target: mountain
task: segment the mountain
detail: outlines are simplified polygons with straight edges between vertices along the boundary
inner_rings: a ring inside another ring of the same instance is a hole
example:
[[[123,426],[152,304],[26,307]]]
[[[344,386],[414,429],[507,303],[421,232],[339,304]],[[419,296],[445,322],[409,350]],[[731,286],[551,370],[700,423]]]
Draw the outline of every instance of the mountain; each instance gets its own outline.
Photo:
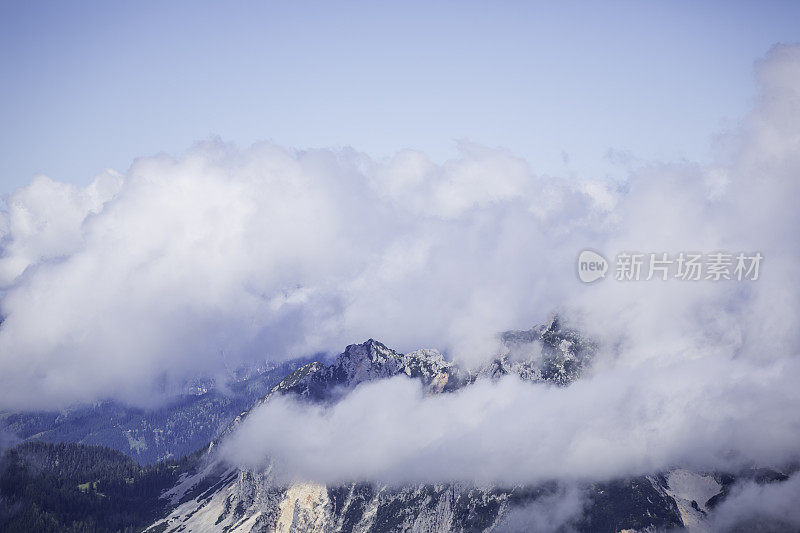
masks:
[[[484,486],[466,483],[425,484],[394,486],[366,482],[332,485],[284,482],[275,475],[272,463],[261,469],[242,468],[222,461],[217,446],[249,416],[250,409],[230,418],[230,424],[208,445],[191,456],[142,467],[117,452],[93,446],[26,443],[7,452],[0,464],[0,530],[83,531],[145,530],[151,532],[203,531],[360,532],[415,531],[531,531],[532,512],[553,509],[550,520],[557,516],[559,502],[569,488],[553,482],[527,486]],[[290,369],[253,403],[254,407],[281,395],[291,395],[304,401],[322,404],[336,402],[362,383],[390,378],[402,374],[421,381],[429,394],[447,394],[482,380],[493,380],[512,373],[525,380],[567,387],[589,370],[597,346],[554,320],[526,331],[511,331],[500,336],[506,349],[491,361],[476,368],[462,368],[433,349],[400,354],[374,339],[348,346],[331,364],[315,361]],[[748,478],[761,483],[780,483],[788,478],[773,470],[755,470],[730,474],[677,469],[643,476],[572,486],[581,495],[574,513],[561,518],[559,531],[654,531],[702,527],[716,507],[727,498],[736,479]],[[213,386],[206,384],[196,393],[202,405],[213,406]],[[254,390],[258,390],[273,379],[262,374],[257,380]],[[193,412],[177,410],[189,418]]]
[[[493,360],[476,371],[476,378],[490,377],[494,379],[509,374],[516,374],[525,380],[535,382],[545,382],[565,387],[579,378],[590,366],[597,347],[595,342],[583,336],[577,331],[563,327],[558,316],[554,316],[548,324],[534,327],[528,330],[515,330],[502,333],[500,338],[507,350]]]
[[[529,505],[557,506],[552,497],[559,497],[559,485],[549,482],[536,487],[495,488],[460,485],[424,485],[396,488],[361,483],[338,487],[304,484],[285,487],[269,482],[269,474],[219,468],[199,454],[142,467],[120,452],[103,447],[71,443],[57,444],[28,442],[7,451],[0,459],[0,531],[64,532],[166,530],[205,531],[531,531]],[[561,529],[583,531],[659,530],[702,525],[706,515],[728,495],[734,476],[675,470],[666,474],[582,486],[586,496],[581,513]],[[768,470],[753,470],[742,474],[758,483],[779,483],[787,479],[784,475]],[[740,530],[791,531],[761,520],[754,527],[748,522]],[[160,516],[180,510],[186,511],[186,519],[178,523],[161,521]]]
[[[212,379],[196,380],[187,384],[183,393],[176,396],[164,406],[154,409],[144,409],[127,406],[113,401],[99,402],[92,405],[83,405],[55,412],[0,412],[0,433],[6,433],[5,440],[18,441],[68,442],[107,446],[126,454],[141,464],[151,464],[164,459],[179,458],[207,445],[236,417],[266,395],[286,375],[305,362],[296,360],[247,373],[224,384],[218,384]]]
[[[454,391],[482,379],[497,379],[508,374],[516,374],[525,381],[544,382],[565,386],[577,379],[589,367],[597,346],[574,330],[563,328],[557,316],[549,324],[522,331],[507,331],[500,336],[506,350],[486,364],[477,368],[465,369],[448,360],[437,350],[423,348],[403,355],[372,339],[360,344],[349,345],[329,367],[315,361],[300,368],[277,385],[269,394],[289,393],[317,402],[334,400],[362,382],[388,378],[400,374],[419,380],[433,393]]]
[[[459,532],[502,530],[507,516],[557,492],[560,488],[554,483],[531,487],[483,487],[466,484],[423,484],[398,488],[368,483],[328,486],[310,483],[284,485],[273,478],[269,471],[257,472],[217,466],[187,477],[165,495],[174,510],[146,531],[207,531],[214,528],[226,531],[330,531],[353,532],[422,531]],[[572,525],[579,531],[609,531],[678,528],[684,524],[678,504],[669,494],[670,489],[662,476],[648,476],[583,486],[589,497],[585,510]]]
[[[173,509],[147,531],[354,531],[485,531],[513,528],[506,520],[516,512],[557,493],[561,488],[555,483],[524,487],[479,486],[468,484],[423,484],[398,488],[366,482],[332,486],[309,483],[284,484],[276,478],[270,465],[260,471],[230,466],[215,457],[215,446],[211,446],[201,466],[163,495]],[[508,332],[501,337],[508,350],[489,363],[474,369],[462,369],[435,350],[420,350],[403,355],[374,340],[349,346],[330,366],[315,361],[300,368],[278,383],[260,403],[267,402],[277,395],[293,395],[311,402],[335,402],[361,383],[402,374],[420,380],[431,394],[449,393],[483,379],[495,379],[513,372],[525,380],[567,386],[589,367],[596,346],[572,330],[563,329],[556,318],[550,324],[523,331]],[[695,495],[684,488],[680,498],[670,475],[654,475],[583,486],[583,490],[589,495],[585,510],[573,527],[588,531],[618,531],[622,529],[673,528],[684,525],[684,497]],[[223,439],[248,415],[244,412],[219,439]]]

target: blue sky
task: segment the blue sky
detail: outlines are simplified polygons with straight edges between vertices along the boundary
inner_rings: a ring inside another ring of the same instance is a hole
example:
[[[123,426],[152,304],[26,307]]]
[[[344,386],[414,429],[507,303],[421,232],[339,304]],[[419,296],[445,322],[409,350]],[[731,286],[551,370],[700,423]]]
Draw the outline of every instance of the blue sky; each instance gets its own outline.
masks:
[[[124,171],[135,157],[161,152],[180,153],[196,141],[216,136],[245,146],[262,139],[297,148],[351,146],[381,158],[404,148],[422,149],[439,161],[453,155],[458,138],[507,148],[529,160],[536,172],[591,177],[622,174],[626,158],[707,160],[713,150],[713,134],[731,127],[750,108],[754,95],[752,64],[775,43],[800,41],[800,2],[616,2],[612,3],[416,2],[51,2],[3,1],[0,12],[0,193],[27,183],[36,172],[84,185],[105,166]],[[609,157],[609,149],[625,157]]]

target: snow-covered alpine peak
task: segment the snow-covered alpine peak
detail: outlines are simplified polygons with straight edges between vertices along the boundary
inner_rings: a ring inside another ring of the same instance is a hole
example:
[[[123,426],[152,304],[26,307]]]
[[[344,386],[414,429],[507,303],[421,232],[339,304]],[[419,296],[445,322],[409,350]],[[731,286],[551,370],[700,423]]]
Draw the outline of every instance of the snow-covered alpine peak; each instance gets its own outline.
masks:
[[[370,339],[361,344],[354,344],[347,346],[344,352],[338,356],[334,364],[329,367],[330,375],[336,382],[353,386],[365,381],[390,377],[399,373],[403,356],[388,348],[380,342]]]
[[[584,337],[577,331],[563,327],[558,316],[554,316],[548,324],[536,326],[528,330],[514,330],[505,332],[499,337],[507,350],[487,364],[473,371],[477,379],[489,378],[496,379],[508,374],[515,374],[528,381],[541,381],[563,386],[577,380],[589,366],[597,348],[594,342]]]

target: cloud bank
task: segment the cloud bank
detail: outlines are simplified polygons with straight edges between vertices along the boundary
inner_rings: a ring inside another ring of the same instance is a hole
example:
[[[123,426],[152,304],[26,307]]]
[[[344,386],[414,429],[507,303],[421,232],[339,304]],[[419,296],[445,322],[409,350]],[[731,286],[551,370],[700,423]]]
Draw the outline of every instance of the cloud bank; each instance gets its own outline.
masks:
[[[420,385],[404,377],[363,385],[332,407],[309,406],[287,398],[274,399],[250,414],[239,429],[223,444],[225,457],[257,469],[267,456],[275,460],[274,471],[292,480],[312,480],[334,484],[366,479],[392,483],[459,481],[509,486],[553,480],[600,480],[651,473],[680,466],[701,471],[712,470],[736,471],[754,464],[779,467],[800,458],[800,392],[796,385],[800,361],[794,360],[766,367],[719,358],[706,358],[654,368],[648,365],[605,373],[564,388],[536,385],[509,378],[497,383],[478,383],[457,393],[424,397]]]
[[[596,480],[649,473],[680,466],[698,471],[735,470],[754,465],[781,468],[800,459],[800,399],[796,385],[800,377],[797,322],[800,291],[796,270],[800,260],[800,209],[800,47],[777,46],[756,68],[761,91],[753,112],[720,141],[725,150],[714,165],[660,164],[643,168],[621,189],[591,196],[592,216],[587,219],[567,208],[548,229],[559,241],[539,251],[543,255],[582,249],[581,238],[600,251],[760,251],[765,257],[763,275],[757,282],[603,282],[583,287],[560,271],[545,279],[561,298],[560,304],[574,322],[601,340],[603,351],[591,375],[565,389],[528,384],[509,378],[497,383],[480,383],[455,394],[424,397],[418,385],[403,378],[362,386],[334,407],[301,405],[287,398],[272,401],[253,412],[223,450],[230,460],[256,467],[268,457],[286,478],[337,482],[367,478],[389,483],[459,481],[511,484],[553,480]],[[503,314],[502,303],[486,297],[483,310]],[[721,521],[736,510],[732,508],[719,514]],[[558,300],[534,299],[539,306]],[[759,512],[778,514],[778,508]],[[470,323],[483,333],[480,322]],[[749,488],[741,498],[759,489]]]
[[[567,230],[559,219],[590,235],[590,218],[603,210],[608,195],[590,190],[587,185],[535,177],[524,162],[503,151],[462,144],[460,158],[435,166],[423,154],[409,151],[382,163],[350,150],[291,152],[265,143],[241,152],[221,143],[205,143],[176,160],[163,156],[138,160],[124,177],[109,171],[84,190],[42,177],[10,196],[0,277],[4,288],[0,337],[4,407],[47,406],[112,397],[136,403],[153,397],[153,383],[174,384],[195,373],[214,374],[245,363],[339,350],[354,339],[374,337],[405,349],[420,345],[438,345],[470,359],[492,352],[495,333],[511,325],[527,325],[546,316],[561,291],[552,281],[571,267],[573,250],[560,242]]]
[[[800,475],[796,474],[784,482],[765,485],[759,485],[753,482],[737,484],[730,495],[714,511],[709,531],[728,531],[748,529],[754,531],[794,531],[800,526],[800,510],[796,504],[800,497]]]
[[[375,161],[352,150],[292,152],[264,143],[244,151],[219,143],[204,143],[177,159],[162,156],[137,160],[125,176],[109,172],[84,189],[39,177],[9,197],[0,279],[3,289],[0,353],[3,407],[42,407],[112,397],[139,404],[154,397],[153,384],[175,384],[195,373],[214,374],[245,363],[340,350],[355,339],[378,338],[402,349],[434,344],[466,358],[483,357],[494,349],[495,333],[510,326],[526,326],[545,317],[561,296],[560,284],[571,283],[572,247],[563,242],[565,235],[594,234],[592,226],[614,199],[600,184],[536,177],[525,162],[504,151],[460,144],[460,157],[437,166],[422,153],[406,151],[387,161]]]
[[[159,401],[160,394],[195,374],[216,375],[242,363],[341,350],[346,344],[372,337],[403,351],[430,345],[471,364],[497,351],[496,332],[540,322],[557,308],[605,347],[595,369],[597,379],[645,379],[649,372],[695,362],[722,376],[736,375],[743,364],[767,381],[777,367],[798,375],[786,360],[797,355],[800,285],[797,281],[800,180],[800,48],[779,45],[756,67],[760,91],[755,107],[739,128],[719,138],[720,155],[713,165],[657,164],[640,167],[625,184],[538,175],[529,163],[504,150],[461,143],[458,157],[438,165],[418,151],[406,150],[387,160],[375,160],[352,149],[295,151],[261,143],[245,150],[218,142],[201,143],[180,157],[160,156],[138,159],[125,174],[108,171],[84,189],[41,177],[6,198],[0,280],[4,292],[0,306],[0,408],[55,407],[110,397],[137,404]],[[758,282],[604,282],[584,287],[575,276],[575,258],[586,247],[605,252],[760,251],[766,259]],[[738,397],[725,390],[717,396],[728,405]],[[781,407],[794,398],[780,396],[770,399]],[[637,385],[619,382],[622,390]]]

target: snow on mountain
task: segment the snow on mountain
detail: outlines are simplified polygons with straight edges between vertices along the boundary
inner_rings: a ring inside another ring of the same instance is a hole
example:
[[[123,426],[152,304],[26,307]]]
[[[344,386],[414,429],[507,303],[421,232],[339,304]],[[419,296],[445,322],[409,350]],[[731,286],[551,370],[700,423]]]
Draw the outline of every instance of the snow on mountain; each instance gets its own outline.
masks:
[[[712,474],[701,474],[682,469],[675,469],[666,475],[667,487],[667,492],[677,503],[684,525],[690,527],[701,525],[708,512],[707,502],[722,491],[722,486]]]
[[[460,483],[389,486],[369,482],[351,483],[336,486],[313,483],[287,483],[271,461],[259,469],[231,466],[220,459],[215,445],[226,438],[249,414],[245,410],[204,453],[193,474],[183,476],[177,484],[161,496],[171,504],[171,511],[147,530],[153,532],[203,531],[354,532],[412,531],[427,532],[508,531],[510,517],[518,518],[542,502],[550,502],[562,492],[557,482],[528,486],[500,487]],[[528,330],[507,332],[501,337],[506,349],[486,364],[476,369],[463,369],[436,350],[425,349],[401,354],[374,340],[348,346],[330,365],[313,361],[293,371],[272,388],[257,406],[279,395],[290,395],[315,403],[333,403],[363,383],[403,374],[423,383],[428,394],[446,394],[481,380],[515,374],[524,380],[567,386],[589,369],[597,346],[576,332],[562,328],[556,317],[549,324]],[[578,531],[644,531],[669,530],[684,527],[703,532],[712,507],[725,497],[734,477],[677,469],[665,473],[594,483],[581,483],[578,488],[585,500],[579,513],[567,524]],[[767,471],[756,474],[768,481],[786,478],[777,472]]]
[[[500,531],[507,511],[519,509],[558,489],[554,483],[533,487],[483,487],[466,484],[421,485],[393,487],[369,483],[353,483],[340,486],[282,482],[275,476],[272,463],[258,470],[231,467],[217,459],[213,444],[204,458],[203,467],[163,496],[175,505],[169,515],[151,526],[150,531],[399,531]],[[449,361],[439,351],[427,349],[401,354],[372,339],[360,344],[349,345],[330,366],[314,361],[287,375],[260,403],[269,401],[276,395],[290,394],[314,402],[333,402],[360,384],[403,374],[422,382],[430,394],[447,393],[483,379],[496,379],[511,372],[527,380],[566,386],[590,365],[595,345],[571,331],[562,330],[556,318],[550,324],[525,331],[509,332],[502,336],[507,350],[480,368],[466,370]],[[591,497],[581,528],[616,530],[618,524],[639,529],[651,527],[677,527],[683,524],[677,502],[669,494],[666,478],[644,477],[586,486]],[[247,415],[247,411],[238,417],[219,439],[224,439]]]

